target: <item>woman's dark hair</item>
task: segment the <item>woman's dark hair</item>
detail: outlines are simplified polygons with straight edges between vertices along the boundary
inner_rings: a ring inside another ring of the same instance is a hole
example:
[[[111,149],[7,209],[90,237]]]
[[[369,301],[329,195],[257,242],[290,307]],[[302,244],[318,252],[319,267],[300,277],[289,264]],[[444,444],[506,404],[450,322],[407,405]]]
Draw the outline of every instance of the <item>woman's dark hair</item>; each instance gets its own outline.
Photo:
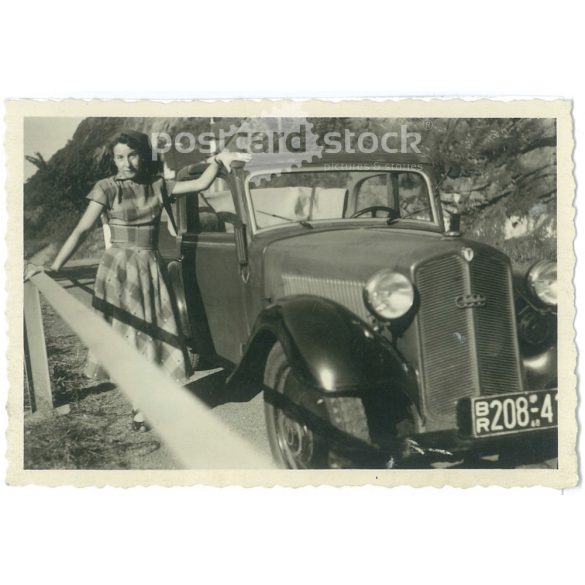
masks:
[[[115,173],[116,170],[113,153],[114,147],[118,144],[124,144],[136,151],[140,155],[144,177],[149,178],[158,174],[162,171],[162,163],[153,151],[150,141],[147,135],[141,132],[130,129],[123,129],[110,138],[107,145],[107,151],[110,158],[112,167]]]

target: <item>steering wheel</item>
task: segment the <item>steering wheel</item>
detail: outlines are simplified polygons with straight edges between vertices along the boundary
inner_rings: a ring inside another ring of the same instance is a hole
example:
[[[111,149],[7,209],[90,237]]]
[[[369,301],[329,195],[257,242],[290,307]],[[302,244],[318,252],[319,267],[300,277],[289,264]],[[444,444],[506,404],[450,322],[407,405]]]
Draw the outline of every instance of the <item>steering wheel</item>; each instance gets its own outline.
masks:
[[[349,217],[352,218],[356,218],[361,216],[367,213],[371,213],[373,217],[377,217],[377,212],[382,211],[387,212],[387,217],[390,219],[395,219],[400,217],[400,213],[396,209],[386,206],[380,205],[375,206],[371,206],[357,211]]]
[[[238,215],[232,212],[226,211],[218,211],[217,216],[225,223],[229,223],[235,225],[241,224],[241,221]]]

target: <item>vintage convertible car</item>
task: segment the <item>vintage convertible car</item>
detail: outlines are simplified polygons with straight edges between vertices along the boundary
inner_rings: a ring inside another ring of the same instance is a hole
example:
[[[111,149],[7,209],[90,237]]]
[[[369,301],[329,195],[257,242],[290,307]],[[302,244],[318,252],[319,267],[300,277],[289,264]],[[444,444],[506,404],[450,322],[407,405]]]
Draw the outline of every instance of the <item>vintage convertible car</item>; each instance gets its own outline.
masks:
[[[429,458],[472,457],[480,465],[481,457],[492,456],[492,465],[506,466],[555,456],[557,441],[556,340],[556,263],[544,259],[522,276],[514,275],[508,257],[490,246],[462,238],[457,215],[446,214],[435,189],[432,163],[421,156],[399,155],[331,156],[298,166],[278,158],[234,164],[231,173],[224,172],[208,192],[189,195],[174,203],[178,229],[176,258],[168,265],[185,335],[195,353],[231,369],[228,383],[240,400],[263,390],[267,431],[275,460],[282,466],[292,468],[427,466]],[[206,169],[205,163],[188,165],[177,174],[178,181],[195,178]]]

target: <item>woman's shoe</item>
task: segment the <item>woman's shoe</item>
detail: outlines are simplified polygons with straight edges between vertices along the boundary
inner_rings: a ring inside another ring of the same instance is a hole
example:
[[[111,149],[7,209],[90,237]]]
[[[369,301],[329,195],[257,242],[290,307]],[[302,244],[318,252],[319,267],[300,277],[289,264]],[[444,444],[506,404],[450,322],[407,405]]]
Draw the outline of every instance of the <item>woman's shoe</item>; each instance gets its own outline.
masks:
[[[143,414],[138,410],[134,409],[132,412],[133,417],[131,427],[133,431],[142,432],[146,432],[150,430],[150,426],[147,423],[145,419]]]

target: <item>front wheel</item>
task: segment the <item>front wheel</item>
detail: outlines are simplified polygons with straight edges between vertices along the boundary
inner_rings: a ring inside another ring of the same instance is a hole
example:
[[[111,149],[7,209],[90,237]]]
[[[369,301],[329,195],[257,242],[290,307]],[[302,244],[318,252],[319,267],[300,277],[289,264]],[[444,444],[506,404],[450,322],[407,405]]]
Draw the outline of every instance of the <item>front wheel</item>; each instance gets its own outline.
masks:
[[[309,469],[342,468],[371,466],[372,454],[376,451],[372,446],[366,413],[362,401],[359,397],[329,397],[320,399],[318,408],[309,409],[291,398],[305,395],[301,384],[295,377],[282,346],[278,342],[272,349],[267,359],[264,382],[267,389],[264,394],[266,423],[269,441],[274,459],[280,467],[292,469]]]

